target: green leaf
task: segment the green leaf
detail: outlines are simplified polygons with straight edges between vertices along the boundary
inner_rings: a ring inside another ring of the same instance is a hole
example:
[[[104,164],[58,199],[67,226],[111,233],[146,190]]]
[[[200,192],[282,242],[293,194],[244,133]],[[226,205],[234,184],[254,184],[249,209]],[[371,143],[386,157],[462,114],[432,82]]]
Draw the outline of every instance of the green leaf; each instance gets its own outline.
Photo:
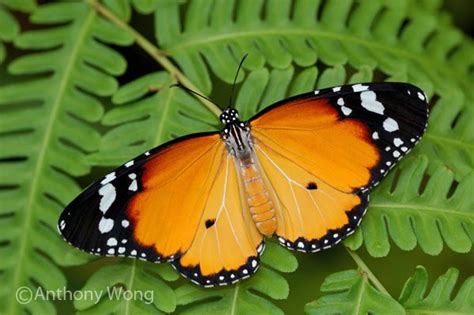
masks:
[[[215,116],[201,105],[198,100],[179,88],[170,88],[171,84],[175,83],[167,72],[156,72],[144,76],[121,87],[113,97],[113,102],[119,106],[106,113],[103,119],[103,125],[115,126],[103,136],[100,147],[100,151],[89,156],[89,163],[96,165],[117,165],[147,150],[174,138],[192,133],[216,130],[218,121]]]
[[[433,255],[438,255],[445,244],[455,252],[467,253],[471,250],[474,239],[474,200],[471,189],[474,185],[474,171],[466,176],[458,184],[454,179],[454,172],[443,166],[439,167],[431,176],[426,173],[428,160],[425,156],[410,157],[403,161],[401,167],[391,173],[374,192],[366,216],[363,220],[361,226],[354,236],[344,242],[352,249],[360,248],[363,240],[368,251],[372,256],[379,257],[386,256],[390,249],[390,238],[399,247],[404,250],[411,250],[418,244],[424,252]]]
[[[27,12],[31,12],[35,9],[37,5],[35,0],[0,0],[0,5],[3,5],[13,10],[15,10],[27,13]]]
[[[411,314],[474,314],[474,276],[468,278],[461,284],[457,293],[453,292],[457,282],[459,271],[452,267],[443,275],[438,278],[433,285],[430,292],[427,292],[428,286],[428,276],[426,270],[423,266],[417,266],[415,274],[406,281],[398,301],[380,292],[370,285],[364,273],[361,274],[354,270],[338,272],[327,277],[321,287],[321,291],[326,294],[317,300],[306,305],[304,310],[309,314]]]
[[[184,17],[180,14],[180,3],[176,1],[160,1],[156,10],[156,33],[160,45],[180,66],[188,77],[207,93],[211,90],[209,69],[226,82],[232,83],[234,66],[246,51],[250,54],[246,67],[254,69],[263,65],[262,61],[275,68],[284,69],[293,61],[300,66],[311,66],[319,59],[332,66],[348,62],[357,68],[363,66],[378,67],[389,76],[402,72],[407,77],[412,77],[431,92],[433,87],[446,91],[448,86],[457,85],[472,97],[473,93],[469,87],[472,80],[466,67],[459,67],[459,63],[465,65],[472,63],[474,57],[465,55],[468,51],[472,53],[474,48],[468,41],[462,41],[462,35],[450,25],[441,21],[434,11],[427,11],[423,6],[403,1],[385,3],[381,1],[364,1],[353,7],[351,1],[322,2],[316,1],[297,1],[293,4],[288,1],[245,1],[229,1],[217,2],[215,6],[211,6],[211,1],[193,1],[187,7]],[[468,58],[461,61],[448,54],[449,49],[454,48]],[[178,26],[180,18],[185,27],[182,31]],[[408,23],[401,27],[404,18]],[[426,12],[419,14],[422,7]],[[236,10],[234,19],[232,9]],[[209,68],[204,65],[207,60]]]
[[[183,314],[283,314],[282,310],[270,302],[264,297],[269,297],[273,299],[286,299],[289,293],[289,286],[284,277],[277,272],[291,272],[297,269],[297,262],[294,256],[290,252],[273,242],[268,242],[267,247],[262,257],[263,265],[257,273],[249,279],[238,283],[232,286],[227,286],[222,288],[204,289],[191,284],[186,284],[180,287],[176,291],[179,305],[185,306],[179,312]]]
[[[393,298],[379,291],[372,286],[364,273],[361,274],[353,269],[332,274],[325,279],[321,287],[321,291],[328,294],[315,301],[308,303],[305,307],[306,314],[358,314],[362,315],[371,314],[397,315],[401,314],[405,314],[403,307]]]
[[[57,219],[64,206],[82,190],[73,178],[87,174],[91,168],[84,161],[87,154],[98,149],[101,137],[92,124],[101,119],[103,110],[99,97],[112,95],[118,87],[114,75],[120,75],[125,69],[125,59],[102,43],[131,44],[131,37],[100,17],[86,3],[71,3],[55,3],[39,6],[30,16],[31,22],[40,26],[55,24],[61,25],[24,32],[15,38],[14,42],[17,48],[32,50],[36,52],[24,54],[12,61],[7,67],[11,75],[21,75],[21,81],[0,86],[0,108],[2,112],[0,124],[0,194],[1,198],[0,215],[0,224],[2,231],[0,238],[0,314],[16,314],[25,312],[35,314],[55,314],[54,304],[46,300],[37,300],[25,305],[18,304],[15,298],[16,289],[24,285],[34,288],[38,286],[48,289],[56,289],[66,286],[66,280],[58,265],[67,266],[83,263],[91,257],[74,249],[61,239],[56,228]]]
[[[142,14],[149,14],[153,12],[158,7],[159,3],[160,0],[132,0],[133,5],[137,12],[141,13]]]
[[[373,256],[385,256],[390,249],[390,239],[402,249],[411,250],[418,244],[426,253],[439,254],[444,244],[458,253],[471,251],[473,238],[473,203],[469,193],[474,172],[473,85],[474,45],[446,17],[439,0],[407,1],[333,1],[243,0],[239,1],[103,0],[102,4],[120,21],[128,23],[132,16],[132,7],[141,14],[154,13],[155,34],[160,48],[148,47],[148,53],[168,59],[207,95],[233,80],[238,62],[245,53],[250,54],[238,83],[243,81],[235,103],[244,118],[248,118],[277,100],[314,89],[350,82],[392,80],[411,82],[424,88],[431,97],[432,112],[426,136],[411,154],[372,195],[371,208],[361,230],[345,243],[356,249],[364,244]],[[55,224],[60,210],[81,190],[76,180],[88,174],[92,166],[115,166],[140,153],[180,135],[218,129],[219,121],[197,100],[180,89],[168,87],[179,77],[164,70],[143,76],[117,90],[116,76],[124,73],[126,62],[111,45],[129,45],[134,39],[131,33],[102,18],[94,11],[95,1],[56,3],[37,7],[34,0],[0,0],[0,41],[13,41],[18,49],[28,50],[7,66],[16,83],[0,86],[0,284],[0,314],[47,314],[55,312],[53,303],[41,300],[21,307],[15,303],[14,292],[21,284],[55,290],[67,284],[59,267],[80,264],[91,259],[72,249],[57,236]],[[156,313],[173,311],[178,303],[178,311],[190,313],[208,311],[250,313],[281,313],[271,299],[286,299],[290,288],[280,272],[292,272],[297,266],[294,256],[271,242],[262,260],[265,264],[256,276],[235,286],[206,290],[190,285],[178,288],[178,301],[166,282],[177,278],[166,266],[157,266],[119,259],[95,272],[83,289],[105,289],[110,286],[141,290],[150,289],[158,295],[152,302],[102,299],[97,305],[77,300],[74,306],[83,313]],[[400,308],[394,300],[371,287],[364,275],[348,273],[322,287],[344,303],[354,298],[353,292],[363,293],[363,302],[377,312],[382,302]],[[402,295],[402,304],[416,314],[416,310],[447,311],[450,290],[434,289],[425,299],[421,293],[427,285],[417,271]],[[27,16],[35,26],[22,35],[10,9],[33,13]],[[454,301],[471,299],[472,283],[470,279],[464,285]],[[104,116],[102,103],[112,97],[113,107]],[[324,307],[332,307],[333,298],[326,298]],[[0,61],[6,56],[0,46]],[[439,305],[436,296],[443,296]]]
[[[447,165],[456,171],[456,180],[460,179],[474,168],[474,126],[468,122],[473,119],[472,109],[474,101],[474,79],[469,70],[474,61],[474,45],[435,11],[439,6],[432,2],[395,1],[391,2],[375,1],[362,1],[355,6],[349,1],[322,2],[318,1],[259,1],[248,0],[216,2],[195,0],[183,9],[179,1],[159,1],[155,13],[155,31],[157,39],[164,52],[174,60],[188,77],[203,91],[208,94],[212,90],[211,73],[227,83],[231,83],[234,77],[234,71],[242,55],[249,52],[249,57],[243,67],[253,70],[269,67],[286,72],[292,61],[299,66],[306,67],[314,65],[318,60],[331,67],[322,73],[318,87],[344,83],[348,66],[362,73],[349,80],[353,82],[369,80],[375,70],[380,71],[390,80],[405,81],[419,85],[430,95],[436,95],[441,98],[434,108],[425,140],[419,149],[429,155],[432,172],[440,164]],[[275,100],[282,95],[277,88],[268,100]],[[452,115],[444,115],[445,107]],[[456,116],[460,116],[458,124],[454,123]]]
[[[7,8],[3,7],[0,3],[0,64],[3,62],[6,56],[6,48],[2,42],[10,42],[17,35],[19,31],[19,27],[18,23],[13,15],[9,12]]]
[[[103,267],[89,278],[85,286],[82,288],[82,292],[100,292],[100,300],[88,299],[74,300],[74,305],[79,314],[140,314],[144,313],[149,314],[160,314],[163,312],[173,312],[176,307],[176,297],[174,291],[167,285],[165,281],[173,281],[178,278],[178,274],[170,269],[170,265],[155,265],[130,259],[122,259],[117,263]]]
[[[453,292],[460,272],[454,268],[450,268],[445,274],[440,276],[434,283],[429,293],[427,293],[428,285],[428,275],[426,269],[422,266],[417,266],[415,273],[412,277],[408,279],[404,286],[399,299],[400,303],[404,306],[408,313],[413,314],[474,314],[474,276],[467,278],[461,285],[457,291],[457,295]]]
[[[416,149],[416,151],[428,155],[433,163],[430,164],[430,173],[443,164],[454,171],[456,180],[460,180],[474,169],[474,124],[471,123],[474,119],[474,104],[470,101],[463,100],[463,95],[458,91],[453,91],[451,96],[442,97],[436,104],[431,113],[427,132],[424,139]]]

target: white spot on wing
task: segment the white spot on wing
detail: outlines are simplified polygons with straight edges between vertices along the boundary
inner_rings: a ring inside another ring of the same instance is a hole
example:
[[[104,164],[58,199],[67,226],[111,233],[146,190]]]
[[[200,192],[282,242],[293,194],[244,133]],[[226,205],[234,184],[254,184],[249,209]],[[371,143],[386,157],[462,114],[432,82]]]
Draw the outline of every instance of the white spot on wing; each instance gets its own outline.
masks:
[[[398,147],[403,144],[403,141],[399,138],[395,138],[394,140],[394,144],[397,148]]]
[[[117,244],[117,239],[113,237],[112,237],[108,239],[107,244],[109,246],[116,246]]]
[[[367,110],[378,114],[383,115],[384,111],[384,107],[382,103],[376,100],[376,93],[372,91],[365,91],[360,94],[361,100],[361,105]]]
[[[417,94],[419,99],[423,101],[425,100],[425,97],[422,93],[418,92]]]
[[[368,86],[365,86],[361,84],[356,84],[352,86],[354,92],[358,92],[368,90]]]
[[[335,92],[339,92],[341,89],[341,87],[334,87],[333,90]]]
[[[389,117],[388,118],[387,117],[383,123],[383,127],[386,131],[391,132],[395,131],[399,129],[398,123],[393,119]]]
[[[352,110],[353,109],[348,108],[350,107],[342,106],[341,109],[343,113],[345,116],[349,116],[351,114]]]
[[[372,135],[372,138],[375,140],[379,139],[379,135],[377,131],[374,131]]]
[[[109,183],[99,189],[99,193],[102,197],[100,201],[99,208],[99,210],[105,214],[106,212],[110,207],[114,201],[116,197],[116,191],[114,186],[110,183]]]
[[[103,234],[111,231],[114,225],[114,220],[103,217],[102,217],[99,223],[99,225],[98,227],[100,232]]]
[[[108,174],[107,174],[105,178],[101,181],[101,184],[104,185],[110,182],[116,178],[115,173],[116,172],[112,172]]]
[[[121,225],[123,226],[121,227],[127,228],[129,225],[129,221],[127,220],[122,220]]]
[[[131,179],[132,179],[132,181],[128,188],[128,190],[133,191],[137,191],[138,187],[136,179],[136,174],[134,173],[132,173],[127,176]]]
[[[125,168],[126,166],[127,168],[133,165],[134,165],[134,161],[132,160],[128,162],[125,164]]]
[[[138,187],[137,185],[137,181],[135,180],[134,179],[130,185],[129,184],[128,190],[133,191],[137,191]]]

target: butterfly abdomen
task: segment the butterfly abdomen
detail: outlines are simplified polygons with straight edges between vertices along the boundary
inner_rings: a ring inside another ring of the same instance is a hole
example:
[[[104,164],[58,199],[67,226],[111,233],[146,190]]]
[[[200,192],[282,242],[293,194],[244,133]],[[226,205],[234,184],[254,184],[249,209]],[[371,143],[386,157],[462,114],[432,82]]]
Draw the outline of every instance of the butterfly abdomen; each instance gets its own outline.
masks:
[[[277,226],[274,207],[259,171],[256,167],[254,163],[245,163],[241,165],[241,172],[250,213],[254,221],[259,232],[266,236],[270,236],[275,233]]]

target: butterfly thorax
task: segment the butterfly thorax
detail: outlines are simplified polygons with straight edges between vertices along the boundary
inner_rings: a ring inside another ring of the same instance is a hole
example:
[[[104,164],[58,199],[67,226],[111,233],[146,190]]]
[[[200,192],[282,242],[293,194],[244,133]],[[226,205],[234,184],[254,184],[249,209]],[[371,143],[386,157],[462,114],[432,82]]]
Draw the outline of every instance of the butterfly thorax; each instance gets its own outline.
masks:
[[[251,140],[250,129],[247,123],[242,122],[239,120],[239,116],[237,110],[228,108],[221,114],[220,119],[225,126],[221,134],[222,139],[225,141],[226,147],[230,154],[234,156],[238,159],[243,160],[247,159],[250,155],[253,148],[252,142]]]
[[[221,134],[223,140],[225,141],[228,152],[235,157],[236,164],[243,186],[248,208],[255,224],[260,233],[267,236],[271,236],[275,233],[277,226],[274,207],[260,170],[256,156],[253,149],[253,144],[248,124],[240,121],[238,116],[238,112],[234,109],[227,109],[221,114],[220,118],[225,127]]]

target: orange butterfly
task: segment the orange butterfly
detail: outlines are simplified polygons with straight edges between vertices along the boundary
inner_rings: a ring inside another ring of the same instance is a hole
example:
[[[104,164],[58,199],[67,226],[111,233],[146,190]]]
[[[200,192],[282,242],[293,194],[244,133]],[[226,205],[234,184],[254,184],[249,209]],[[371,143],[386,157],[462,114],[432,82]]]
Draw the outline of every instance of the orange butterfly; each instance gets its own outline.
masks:
[[[237,110],[228,107],[219,117],[224,126],[223,131],[190,135],[164,144],[129,161],[89,187],[66,207],[59,220],[58,229],[65,239],[74,246],[94,254],[110,256],[126,256],[154,262],[169,262],[191,281],[206,287],[229,284],[248,277],[258,269],[260,256],[264,250],[265,238],[275,235],[284,247],[304,252],[314,252],[331,247],[354,232],[367,209],[368,193],[419,140],[426,128],[428,111],[425,94],[415,86],[402,83],[369,83],[334,87],[296,96],[274,104],[246,122],[240,122]]]

